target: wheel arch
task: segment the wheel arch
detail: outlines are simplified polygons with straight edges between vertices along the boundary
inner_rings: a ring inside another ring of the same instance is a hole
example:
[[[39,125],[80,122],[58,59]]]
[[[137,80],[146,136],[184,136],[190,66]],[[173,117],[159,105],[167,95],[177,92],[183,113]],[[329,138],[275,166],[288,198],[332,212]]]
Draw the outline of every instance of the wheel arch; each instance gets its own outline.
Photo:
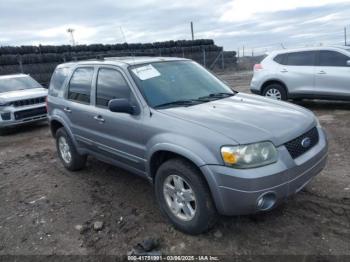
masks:
[[[50,122],[49,120],[50,126],[50,130],[52,134],[53,137],[56,138],[56,133],[58,129],[63,127],[65,129],[72,140],[74,145],[78,148],[78,145],[71,130],[65,120],[59,116],[56,115],[56,116],[50,118]]]
[[[211,196],[213,200],[215,206],[217,210],[221,210],[223,202],[220,195],[218,186],[217,181],[209,169],[207,164],[206,166],[202,161],[197,159],[192,156],[185,153],[174,150],[168,149],[159,149],[161,150],[154,151],[149,160],[149,168],[148,173],[151,182],[154,186],[155,179],[154,179],[157,171],[161,164],[168,160],[172,158],[180,158],[193,164],[193,165],[198,171],[198,172],[202,177],[209,190]]]
[[[181,158],[191,163],[196,167],[197,167],[199,171],[201,166],[205,165],[205,162],[199,157],[194,154],[194,153],[182,148],[172,145],[161,145],[163,146],[158,146],[152,150],[152,152],[149,157],[148,161],[147,172],[149,177],[153,180],[157,171],[161,164],[170,159],[175,158]]]

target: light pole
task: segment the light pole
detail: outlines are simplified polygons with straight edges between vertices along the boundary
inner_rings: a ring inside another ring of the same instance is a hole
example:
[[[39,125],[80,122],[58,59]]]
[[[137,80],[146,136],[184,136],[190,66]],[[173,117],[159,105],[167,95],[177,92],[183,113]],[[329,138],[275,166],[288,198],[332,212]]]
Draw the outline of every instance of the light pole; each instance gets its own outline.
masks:
[[[345,25],[344,30],[344,38],[345,46],[347,46],[347,28]]]
[[[75,46],[74,31],[76,30],[72,28],[68,28],[67,31],[70,35],[72,46]]]

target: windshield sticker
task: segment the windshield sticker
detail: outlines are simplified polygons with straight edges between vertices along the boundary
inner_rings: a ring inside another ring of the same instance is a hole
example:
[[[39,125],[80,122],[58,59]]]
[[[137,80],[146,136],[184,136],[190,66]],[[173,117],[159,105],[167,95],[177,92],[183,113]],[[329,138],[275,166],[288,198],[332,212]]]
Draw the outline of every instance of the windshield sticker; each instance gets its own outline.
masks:
[[[132,69],[132,72],[141,80],[147,80],[152,78],[157,77],[161,75],[159,71],[151,65],[146,65],[148,66],[143,66],[138,68]]]

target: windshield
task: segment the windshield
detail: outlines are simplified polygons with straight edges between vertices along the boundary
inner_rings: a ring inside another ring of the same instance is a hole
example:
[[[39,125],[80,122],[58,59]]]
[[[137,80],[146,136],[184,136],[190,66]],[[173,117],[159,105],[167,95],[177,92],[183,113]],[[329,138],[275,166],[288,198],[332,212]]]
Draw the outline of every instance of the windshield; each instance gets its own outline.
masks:
[[[14,91],[37,88],[41,88],[41,85],[29,76],[15,76],[17,77],[0,78],[0,93],[3,93],[13,91]]]
[[[129,68],[132,75],[138,87],[148,103],[151,107],[172,106],[178,106],[195,104],[207,102],[216,99],[224,98],[233,95],[234,93],[231,89],[203,68],[194,62],[190,61],[169,61],[167,62],[158,62],[142,65],[133,66]]]

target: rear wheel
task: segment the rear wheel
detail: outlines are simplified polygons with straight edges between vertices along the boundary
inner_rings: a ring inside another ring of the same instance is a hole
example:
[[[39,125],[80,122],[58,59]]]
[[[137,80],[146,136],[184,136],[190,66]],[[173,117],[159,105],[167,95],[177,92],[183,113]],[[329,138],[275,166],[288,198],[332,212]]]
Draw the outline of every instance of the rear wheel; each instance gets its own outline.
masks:
[[[158,170],[155,179],[155,191],[157,200],[162,212],[175,227],[181,231],[190,234],[199,234],[207,231],[214,226],[217,219],[217,213],[211,197],[209,189],[202,175],[197,168],[187,161],[182,159],[171,159],[162,164]]]
[[[282,85],[278,84],[270,84],[272,85],[268,85],[264,90],[263,96],[276,100],[287,100],[287,94],[285,89]]]
[[[61,161],[65,167],[66,168],[71,171],[76,171],[81,169],[85,167],[86,163],[86,158],[88,158],[84,155],[80,155],[77,151],[70,137],[64,128],[61,128],[57,130],[56,135],[56,145],[58,154]]]

